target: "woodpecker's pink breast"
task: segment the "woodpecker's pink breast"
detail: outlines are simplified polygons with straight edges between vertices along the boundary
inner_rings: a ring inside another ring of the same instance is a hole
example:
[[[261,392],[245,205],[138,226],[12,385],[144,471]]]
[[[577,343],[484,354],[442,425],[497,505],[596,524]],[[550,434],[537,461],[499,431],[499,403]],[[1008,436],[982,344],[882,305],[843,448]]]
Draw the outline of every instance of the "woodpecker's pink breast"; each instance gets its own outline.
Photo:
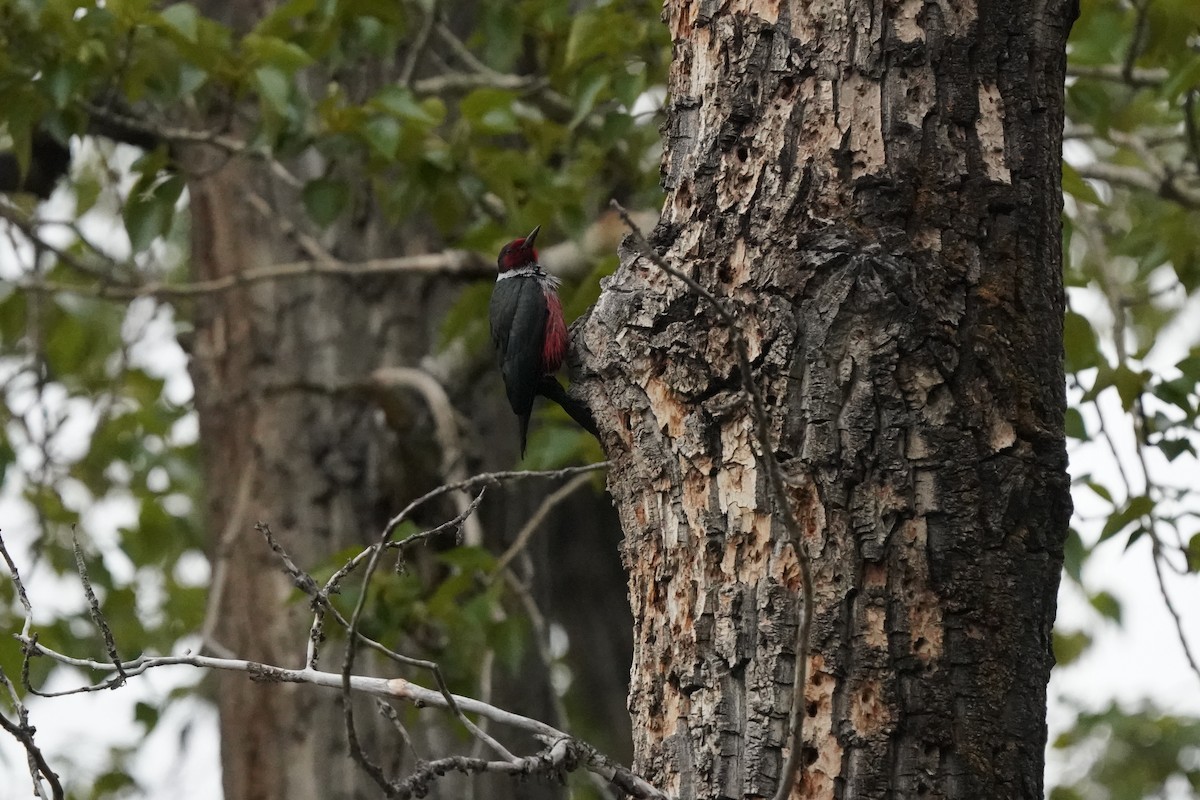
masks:
[[[568,342],[568,336],[563,314],[561,302],[556,292],[552,290],[546,290],[544,294],[547,302],[547,312],[545,332],[541,356],[542,368],[545,374],[556,373],[561,366],[566,353]]]

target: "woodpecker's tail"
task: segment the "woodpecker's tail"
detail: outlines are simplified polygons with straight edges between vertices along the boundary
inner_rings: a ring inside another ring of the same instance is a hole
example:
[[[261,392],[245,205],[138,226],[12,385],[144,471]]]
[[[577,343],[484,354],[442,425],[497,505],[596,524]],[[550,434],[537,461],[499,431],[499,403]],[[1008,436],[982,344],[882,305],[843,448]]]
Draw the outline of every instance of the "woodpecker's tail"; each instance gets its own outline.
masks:
[[[527,433],[531,414],[528,412],[519,416],[520,438],[520,447],[521,457],[524,458],[527,442]]]
[[[548,399],[558,403],[576,423],[593,435],[599,438],[599,433],[593,416],[588,408],[582,403],[569,396],[564,388],[553,375],[546,375],[539,381],[537,388],[537,393]],[[526,418],[522,423],[528,423]]]

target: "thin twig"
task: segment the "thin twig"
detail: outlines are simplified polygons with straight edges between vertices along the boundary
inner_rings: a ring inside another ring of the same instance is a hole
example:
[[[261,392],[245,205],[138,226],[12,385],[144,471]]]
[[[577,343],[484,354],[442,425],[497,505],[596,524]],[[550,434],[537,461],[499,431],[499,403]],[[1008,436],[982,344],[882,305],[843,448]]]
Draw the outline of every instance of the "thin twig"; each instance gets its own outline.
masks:
[[[577,490],[588,484],[592,480],[589,474],[583,474],[577,476],[544,498],[534,513],[526,522],[514,540],[497,561],[492,570],[493,576],[505,569],[522,549],[526,547],[529,541],[551,512]]]
[[[1148,13],[1151,0],[1134,0],[1132,4],[1136,13],[1133,37],[1125,57],[1121,72],[1122,78],[1126,83],[1133,85],[1133,75],[1135,62],[1140,55],[1144,46],[1148,23]]]
[[[121,667],[121,662],[117,649],[114,636],[104,616],[90,582],[85,557],[74,526],[72,526],[72,540],[77,569],[82,583],[92,619],[101,632],[105,643],[106,652],[115,668],[118,676],[111,688],[116,688],[123,684],[126,677]]]
[[[810,560],[803,542],[803,535],[788,498],[786,482],[771,443],[769,417],[759,388],[754,378],[748,348],[736,320],[721,300],[689,276],[666,263],[656,252],[622,206],[614,200],[609,203],[621,216],[630,230],[639,250],[661,270],[685,284],[691,291],[708,301],[726,325],[737,356],[743,387],[750,400],[750,410],[769,480],[773,500],[789,533],[801,572],[803,609],[797,629],[793,694],[789,726],[790,750],[773,800],[787,800],[800,767],[802,752],[808,647],[814,598]]]
[[[1190,668],[1195,675],[1200,679],[1200,666],[1192,652],[1186,636],[1181,615],[1175,607],[1167,589],[1161,565],[1161,546],[1156,535],[1152,533],[1152,558],[1160,594],[1167,610],[1173,621],[1182,650]]]
[[[252,454],[244,467],[240,477],[234,503],[214,552],[211,583],[206,603],[205,615],[200,632],[200,649],[207,648],[222,655],[233,655],[213,640],[228,575],[228,562],[233,544],[245,523],[256,470],[256,457]]]
[[[25,613],[25,617],[22,632],[22,636],[29,636],[31,630],[33,613],[32,606],[16,565],[5,545],[2,533],[0,533],[0,553],[5,561],[18,593],[19,599]]]
[[[351,679],[356,652],[355,643],[359,625],[369,594],[369,583],[379,563],[380,555],[384,550],[395,527],[390,521],[371,554],[364,572],[361,591],[348,627],[348,641],[342,664],[343,716],[352,755],[374,778],[379,772],[378,767],[371,763],[359,746],[350,695],[351,691]],[[466,728],[476,737],[482,740],[508,761],[515,761],[516,757],[491,736],[481,730],[465,716],[455,702],[440,670],[435,664],[432,672],[450,707]],[[417,536],[425,538],[434,532],[438,532],[449,527],[449,523]],[[481,488],[477,501],[481,501],[487,485]],[[479,503],[475,502],[467,513],[471,513]],[[461,524],[457,519],[450,522]]]
[[[436,5],[432,5],[424,13],[424,20],[416,38],[410,46],[403,66],[397,78],[397,82],[400,86],[411,88],[414,75],[422,55],[425,51],[432,32],[437,21],[438,11]]]
[[[414,759],[421,761],[421,757],[411,736],[395,708],[383,698],[376,698],[376,707],[380,714],[391,723],[403,742],[408,751],[412,753]],[[396,755],[399,762],[403,757],[403,750]]]
[[[424,401],[433,419],[436,440],[441,452],[440,478],[446,481],[457,482],[468,478],[461,433],[457,415],[444,386],[425,369],[398,367],[381,367],[370,375],[370,385],[383,389],[407,388],[419,394]],[[483,540],[483,529],[476,517],[470,516],[464,520],[464,543],[470,546],[480,546]],[[454,500],[460,513],[465,510],[467,503],[466,497],[461,493],[455,493]]]
[[[498,484],[501,480],[532,477],[535,473],[503,472],[478,475],[457,483],[440,486],[412,501],[398,514],[389,520],[369,556],[362,580],[362,587],[348,626],[348,641],[342,664],[342,688],[345,699],[343,706],[343,717],[353,756],[376,781],[386,788],[377,766],[370,763],[358,745],[352,706],[349,698],[358,629],[369,593],[368,588],[381,556],[396,529],[416,508],[434,498],[452,491],[457,491],[476,486],[485,487]],[[450,707],[472,734],[483,739],[507,760],[516,759],[505,748],[471,723],[454,702],[439,669],[435,669],[433,673]],[[597,470],[599,465],[586,466],[554,471],[551,475],[570,475]],[[405,541],[416,540],[426,535],[420,534]]]

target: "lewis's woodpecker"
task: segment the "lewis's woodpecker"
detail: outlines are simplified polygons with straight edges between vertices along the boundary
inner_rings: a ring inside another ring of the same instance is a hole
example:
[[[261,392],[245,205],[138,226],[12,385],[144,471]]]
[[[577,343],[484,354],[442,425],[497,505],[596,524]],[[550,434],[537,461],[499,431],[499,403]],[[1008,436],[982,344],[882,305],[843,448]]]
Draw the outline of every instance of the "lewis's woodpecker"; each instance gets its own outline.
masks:
[[[595,434],[597,429],[590,413],[581,403],[570,398],[554,376],[562,364],[568,347],[568,334],[558,293],[559,279],[545,271],[538,262],[538,254],[534,244],[540,229],[540,225],[525,237],[512,240],[501,249],[498,258],[498,275],[489,306],[491,335],[497,350],[508,399],[514,412],[519,417],[521,455],[525,453],[527,433],[534,397],[540,394],[559,403],[584,428]]]

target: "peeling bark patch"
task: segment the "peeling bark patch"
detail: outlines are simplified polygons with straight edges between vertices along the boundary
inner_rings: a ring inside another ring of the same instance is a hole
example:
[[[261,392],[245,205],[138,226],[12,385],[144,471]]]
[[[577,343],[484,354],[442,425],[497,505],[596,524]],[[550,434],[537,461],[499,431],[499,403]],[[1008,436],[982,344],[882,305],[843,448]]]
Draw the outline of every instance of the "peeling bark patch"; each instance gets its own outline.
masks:
[[[834,709],[833,696],[838,683],[834,676],[821,670],[825,661],[819,656],[812,656],[809,661],[810,679],[805,695],[807,720],[805,731],[806,749],[805,766],[800,772],[803,797],[819,798],[834,797],[835,780],[841,773],[843,747],[834,731]]]
[[[850,713],[850,721],[856,733],[863,738],[873,738],[891,724],[892,717],[882,696],[882,687],[880,682],[873,679],[863,681],[853,692]]]
[[[978,96],[979,112],[976,124],[976,134],[978,138],[982,159],[989,178],[1003,184],[1011,184],[1011,176],[1005,156],[1004,117],[1003,101],[998,87],[993,84],[981,84],[978,88]]]
[[[927,665],[941,658],[943,639],[942,613],[937,596],[931,591],[926,590],[919,592],[912,598],[908,616],[913,652],[920,661]]]
[[[863,639],[868,646],[881,650],[886,650],[888,642],[886,627],[886,610],[878,606],[869,606],[866,610],[864,615],[865,627],[863,633]]]
[[[650,403],[650,408],[658,423],[660,430],[672,438],[679,438],[683,433],[689,410],[681,398],[662,381],[652,378],[645,383],[645,390]]]
[[[886,162],[881,117],[881,87],[878,81],[856,74],[852,74],[840,83],[838,99],[838,128],[847,139],[852,163],[851,179],[855,179],[876,173],[884,167]]]
[[[919,16],[925,4],[925,0],[902,0],[893,19],[893,29],[898,39],[902,42],[915,42],[924,40],[924,32],[919,23]]]
[[[944,636],[942,602],[936,593],[928,587],[928,577],[925,556],[927,549],[927,526],[923,517],[908,522],[904,527],[904,543],[909,555],[906,559],[908,570],[912,573],[905,596],[909,634],[913,653],[925,666],[941,659]]]
[[[748,416],[742,416],[721,427],[720,437],[724,468],[717,473],[718,501],[721,511],[728,513],[733,509],[752,510],[756,508],[757,473],[751,438],[752,422]]]
[[[1016,432],[1014,426],[1009,422],[1001,417],[998,412],[992,417],[989,435],[989,444],[993,452],[998,452],[1012,446],[1016,441]]]
[[[750,537],[731,537],[727,544],[721,567],[723,573],[743,583],[755,583],[767,570],[767,561],[771,554],[772,545],[771,532],[771,516],[759,513],[751,515]],[[784,563],[782,559],[775,559],[777,569]]]

